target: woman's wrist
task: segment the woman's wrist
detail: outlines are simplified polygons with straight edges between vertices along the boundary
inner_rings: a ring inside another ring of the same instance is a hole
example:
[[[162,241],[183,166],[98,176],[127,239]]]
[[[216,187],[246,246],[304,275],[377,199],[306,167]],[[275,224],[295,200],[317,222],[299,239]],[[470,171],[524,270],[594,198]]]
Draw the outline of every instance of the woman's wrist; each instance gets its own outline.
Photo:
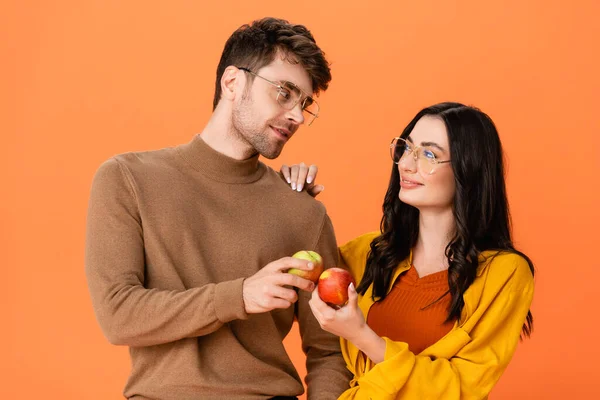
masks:
[[[366,324],[351,338],[347,339],[369,357],[373,362],[378,363],[384,360],[386,344],[384,339],[379,336]]]

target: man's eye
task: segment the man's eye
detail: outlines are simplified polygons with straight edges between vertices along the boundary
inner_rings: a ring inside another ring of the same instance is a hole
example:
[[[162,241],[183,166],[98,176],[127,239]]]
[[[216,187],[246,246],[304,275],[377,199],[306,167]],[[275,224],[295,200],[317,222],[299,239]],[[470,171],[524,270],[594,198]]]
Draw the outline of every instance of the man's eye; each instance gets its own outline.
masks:
[[[289,100],[291,97],[291,93],[287,90],[283,88],[281,88],[279,92],[281,97],[286,100]]]

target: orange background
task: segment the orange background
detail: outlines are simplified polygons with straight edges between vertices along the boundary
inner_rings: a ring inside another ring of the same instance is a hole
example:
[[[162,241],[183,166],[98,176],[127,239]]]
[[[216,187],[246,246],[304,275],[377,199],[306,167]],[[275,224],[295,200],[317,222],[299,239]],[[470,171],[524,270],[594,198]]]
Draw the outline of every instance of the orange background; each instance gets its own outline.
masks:
[[[321,96],[322,116],[312,127],[302,129],[272,166],[303,161],[320,165],[319,181],[327,187],[320,199],[329,209],[340,244],[379,225],[381,205],[390,170],[387,146],[420,108],[447,99],[478,105],[496,121],[507,154],[509,191],[517,246],[531,256],[537,267],[537,286],[533,309],[536,320],[534,337],[520,346],[510,366],[492,394],[491,399],[591,399],[598,383],[598,297],[592,294],[600,276],[600,264],[597,257],[600,196],[598,190],[600,127],[598,113],[600,86],[598,49],[600,6],[599,1],[418,1],[318,2],[247,1],[241,2],[64,0],[51,2],[4,0],[0,6],[0,106],[3,153],[0,159],[0,244],[2,253],[0,399],[118,399],[129,371],[127,348],[111,346],[101,334],[91,307],[83,267],[85,218],[91,179],[100,162],[119,152],[160,148],[187,142],[200,131],[210,115],[216,67],[226,38],[241,24],[269,14],[309,26],[332,63],[333,80],[329,91]],[[285,340],[296,364],[303,369],[296,331]]]

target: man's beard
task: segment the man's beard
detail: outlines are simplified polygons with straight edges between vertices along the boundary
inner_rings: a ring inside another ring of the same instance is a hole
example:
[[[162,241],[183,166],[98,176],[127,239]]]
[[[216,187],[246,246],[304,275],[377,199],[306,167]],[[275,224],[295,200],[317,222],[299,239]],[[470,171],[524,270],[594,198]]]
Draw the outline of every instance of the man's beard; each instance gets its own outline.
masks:
[[[268,159],[274,159],[278,157],[283,149],[284,143],[271,141],[270,126],[274,125],[273,121],[269,120],[262,127],[259,123],[252,122],[251,99],[250,95],[242,98],[241,104],[232,111],[232,122],[233,134],[253,147],[256,152]]]

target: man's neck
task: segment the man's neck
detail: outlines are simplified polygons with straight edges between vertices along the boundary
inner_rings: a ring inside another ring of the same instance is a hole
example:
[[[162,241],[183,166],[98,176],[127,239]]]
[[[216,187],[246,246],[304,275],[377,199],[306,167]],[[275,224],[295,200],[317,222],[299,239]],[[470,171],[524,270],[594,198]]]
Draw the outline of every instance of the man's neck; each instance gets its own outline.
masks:
[[[256,150],[245,141],[239,132],[235,131],[231,123],[230,119],[226,118],[223,111],[218,106],[213,113],[210,119],[200,135],[206,144],[220,153],[237,160],[244,160],[256,155]]]

